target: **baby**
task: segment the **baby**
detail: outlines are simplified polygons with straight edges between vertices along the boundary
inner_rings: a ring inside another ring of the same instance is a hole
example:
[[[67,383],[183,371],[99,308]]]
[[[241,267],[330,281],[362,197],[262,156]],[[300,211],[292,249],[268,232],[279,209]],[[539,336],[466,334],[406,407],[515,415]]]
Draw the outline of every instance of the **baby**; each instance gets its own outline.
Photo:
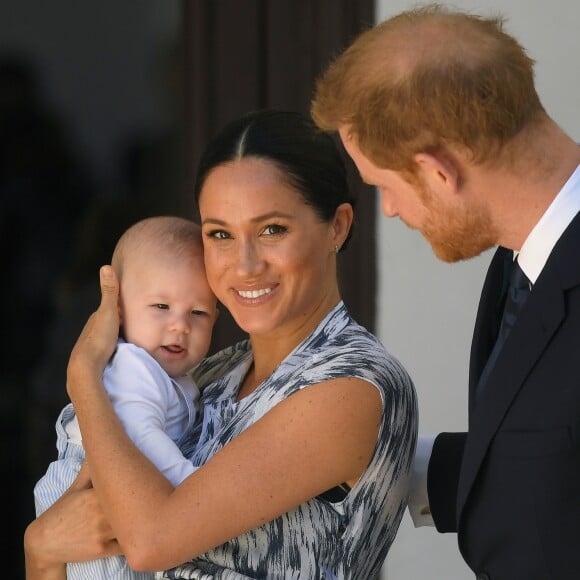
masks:
[[[130,227],[120,238],[113,253],[112,264],[119,278],[121,334],[116,349],[104,373],[104,383],[113,405],[129,436],[175,486],[192,473],[194,468],[179,450],[180,439],[196,418],[199,392],[187,373],[200,362],[209,350],[213,326],[218,313],[216,299],[208,284],[205,273],[200,226],[183,218],[163,216],[144,219]],[[62,411],[56,423],[58,457],[33,489],[37,517],[54,503],[74,481],[84,460],[81,434],[73,407],[70,403]],[[129,568],[124,558],[115,557],[88,562],[67,564],[67,579],[153,579],[154,573],[138,573]]]

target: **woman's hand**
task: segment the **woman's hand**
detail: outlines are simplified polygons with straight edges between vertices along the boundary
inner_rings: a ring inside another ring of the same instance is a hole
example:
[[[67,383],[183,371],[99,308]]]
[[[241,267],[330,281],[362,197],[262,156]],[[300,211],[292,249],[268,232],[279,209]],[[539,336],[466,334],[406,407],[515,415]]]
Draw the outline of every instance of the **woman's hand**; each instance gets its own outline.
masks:
[[[25,533],[24,542],[26,561],[26,580],[64,580],[66,576],[65,563],[69,562],[90,560],[120,554],[120,547],[115,539],[111,528],[102,511],[95,492],[92,488],[88,469],[84,465],[75,481],[63,496],[45,512],[30,524]]]
[[[81,387],[88,382],[84,380],[88,376],[101,376],[107,363],[115,349],[119,331],[118,282],[112,266],[103,266],[100,271],[101,301],[99,308],[91,315],[84,327],[72,351],[67,368],[67,389],[72,399],[76,386]]]

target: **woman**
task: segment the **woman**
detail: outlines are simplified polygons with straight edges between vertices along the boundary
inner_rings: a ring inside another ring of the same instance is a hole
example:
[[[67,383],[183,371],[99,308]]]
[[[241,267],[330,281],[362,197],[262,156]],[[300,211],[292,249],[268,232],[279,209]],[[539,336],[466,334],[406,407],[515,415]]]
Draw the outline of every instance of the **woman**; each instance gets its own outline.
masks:
[[[195,190],[201,218],[207,276],[213,291],[250,338],[206,360],[192,373],[202,392],[202,415],[183,450],[198,469],[176,489],[143,457],[124,433],[102,388],[101,374],[115,345],[117,329],[117,281],[109,268],[102,269],[103,302],[91,318],[73,350],[68,369],[68,390],[82,430],[93,490],[82,473],[72,490],[26,530],[27,578],[64,578],[64,562],[122,553],[136,570],[167,570],[164,578],[316,578],[367,579],[376,576],[392,542],[404,510],[417,429],[416,399],[412,382],[400,363],[386,352],[378,340],[352,320],[340,298],[336,272],[337,253],[347,245],[354,216],[344,166],[331,138],[317,131],[310,121],[295,113],[259,111],[232,123],[210,144],[201,161]]]

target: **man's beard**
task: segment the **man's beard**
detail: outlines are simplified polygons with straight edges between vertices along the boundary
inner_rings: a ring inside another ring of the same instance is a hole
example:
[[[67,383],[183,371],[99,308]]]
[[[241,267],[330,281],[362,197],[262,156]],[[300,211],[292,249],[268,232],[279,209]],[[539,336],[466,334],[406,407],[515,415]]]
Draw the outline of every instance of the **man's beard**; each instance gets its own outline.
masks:
[[[421,230],[424,237],[430,244],[436,256],[443,261],[450,263],[468,259],[478,255],[497,244],[497,235],[488,211],[482,207],[467,208],[463,205],[449,206],[436,205],[433,194],[421,186],[420,191],[423,202],[427,211],[427,216]]]

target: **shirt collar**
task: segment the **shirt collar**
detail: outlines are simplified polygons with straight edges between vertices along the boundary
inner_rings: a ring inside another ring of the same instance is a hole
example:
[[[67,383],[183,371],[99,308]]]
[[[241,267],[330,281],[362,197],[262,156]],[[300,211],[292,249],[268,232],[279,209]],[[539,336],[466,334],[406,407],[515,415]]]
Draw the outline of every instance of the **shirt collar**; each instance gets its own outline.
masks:
[[[565,230],[580,210],[580,164],[572,174],[528,236],[522,246],[518,256],[518,263],[532,284],[535,283],[547,261],[552,250]]]

